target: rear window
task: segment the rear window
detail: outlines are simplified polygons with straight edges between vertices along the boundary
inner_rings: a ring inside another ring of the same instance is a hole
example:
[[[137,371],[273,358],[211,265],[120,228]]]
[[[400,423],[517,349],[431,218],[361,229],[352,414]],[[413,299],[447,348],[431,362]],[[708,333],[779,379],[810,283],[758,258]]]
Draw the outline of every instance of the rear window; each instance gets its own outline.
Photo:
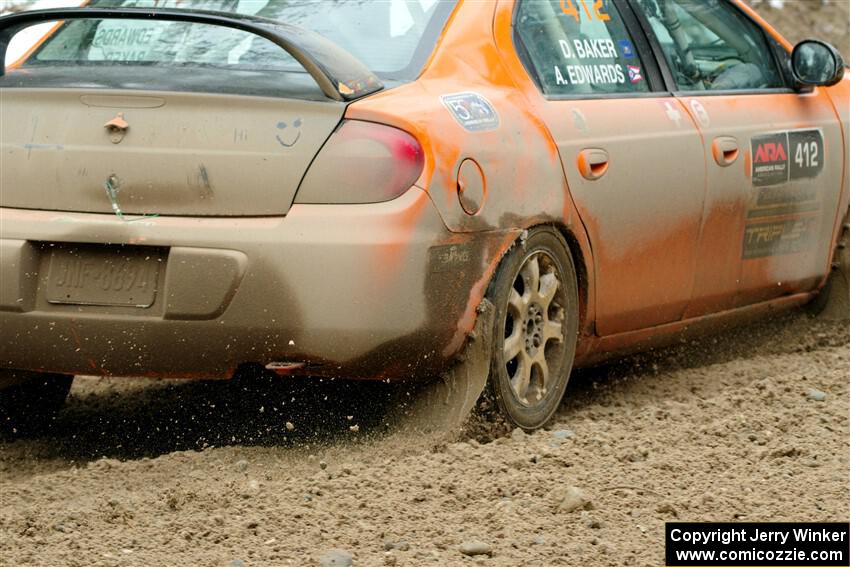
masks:
[[[455,2],[446,0],[385,0],[371,2],[356,0],[92,0],[88,6],[99,8],[186,8],[227,12],[264,17],[318,32],[356,57],[381,78],[387,80],[411,80],[416,77],[434,46]],[[301,66],[279,47],[264,39],[243,31],[193,23],[133,20],[92,19],[67,22],[46,40],[23,65],[28,66],[53,63],[91,65],[125,64],[164,66],[207,66],[246,71],[302,71]]]

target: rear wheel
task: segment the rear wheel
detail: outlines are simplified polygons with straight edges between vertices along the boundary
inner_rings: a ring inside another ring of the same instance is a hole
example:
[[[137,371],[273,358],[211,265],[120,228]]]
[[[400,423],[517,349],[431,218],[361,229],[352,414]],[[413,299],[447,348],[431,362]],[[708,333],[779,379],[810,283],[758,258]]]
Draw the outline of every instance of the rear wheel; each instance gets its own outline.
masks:
[[[496,307],[490,385],[499,408],[509,421],[526,430],[537,429],[547,422],[560,404],[572,369],[578,331],[578,288],[575,268],[570,251],[558,232],[553,227],[540,227],[530,231],[523,244],[516,247],[505,257],[487,294]]]
[[[63,405],[73,382],[73,376],[12,370],[0,370],[0,432],[6,433],[31,434],[43,431],[55,420],[56,415]]]

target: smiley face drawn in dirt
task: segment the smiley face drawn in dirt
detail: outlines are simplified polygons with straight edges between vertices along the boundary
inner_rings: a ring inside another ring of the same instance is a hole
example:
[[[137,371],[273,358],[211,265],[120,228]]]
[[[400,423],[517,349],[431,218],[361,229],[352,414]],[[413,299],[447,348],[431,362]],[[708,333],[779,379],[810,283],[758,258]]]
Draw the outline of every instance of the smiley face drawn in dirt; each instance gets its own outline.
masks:
[[[287,122],[281,121],[277,123],[277,128],[280,132],[275,136],[280,145],[287,148],[294,146],[298,141],[300,139],[302,122],[301,118],[297,118],[291,124],[292,128],[287,131],[289,125]]]

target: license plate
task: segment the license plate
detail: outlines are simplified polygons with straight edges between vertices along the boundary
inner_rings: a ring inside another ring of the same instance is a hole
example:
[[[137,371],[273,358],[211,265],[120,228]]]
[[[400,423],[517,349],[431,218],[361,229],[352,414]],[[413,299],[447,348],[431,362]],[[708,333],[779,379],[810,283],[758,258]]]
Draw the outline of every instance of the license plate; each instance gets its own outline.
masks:
[[[69,304],[103,306],[126,306],[142,308],[150,307],[154,303],[160,266],[163,262],[164,255],[160,249],[150,248],[99,247],[75,246],[71,247],[55,247],[50,249],[47,289],[46,294],[48,302],[56,304]]]

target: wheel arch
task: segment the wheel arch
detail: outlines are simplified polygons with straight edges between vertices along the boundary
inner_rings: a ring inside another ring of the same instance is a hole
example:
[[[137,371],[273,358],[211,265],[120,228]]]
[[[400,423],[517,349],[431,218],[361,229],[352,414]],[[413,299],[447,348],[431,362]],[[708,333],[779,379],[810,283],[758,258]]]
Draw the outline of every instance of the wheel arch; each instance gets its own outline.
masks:
[[[579,306],[579,332],[580,336],[593,333],[593,326],[592,309],[593,301],[592,272],[589,268],[592,264],[592,257],[589,242],[584,234],[575,230],[562,222],[543,222],[527,226],[517,237],[512,244],[499,259],[497,267],[493,272],[483,297],[492,297],[492,287],[504,263],[504,259],[513,248],[522,242],[527,231],[546,226],[552,227],[564,241],[571,255],[576,272]]]

